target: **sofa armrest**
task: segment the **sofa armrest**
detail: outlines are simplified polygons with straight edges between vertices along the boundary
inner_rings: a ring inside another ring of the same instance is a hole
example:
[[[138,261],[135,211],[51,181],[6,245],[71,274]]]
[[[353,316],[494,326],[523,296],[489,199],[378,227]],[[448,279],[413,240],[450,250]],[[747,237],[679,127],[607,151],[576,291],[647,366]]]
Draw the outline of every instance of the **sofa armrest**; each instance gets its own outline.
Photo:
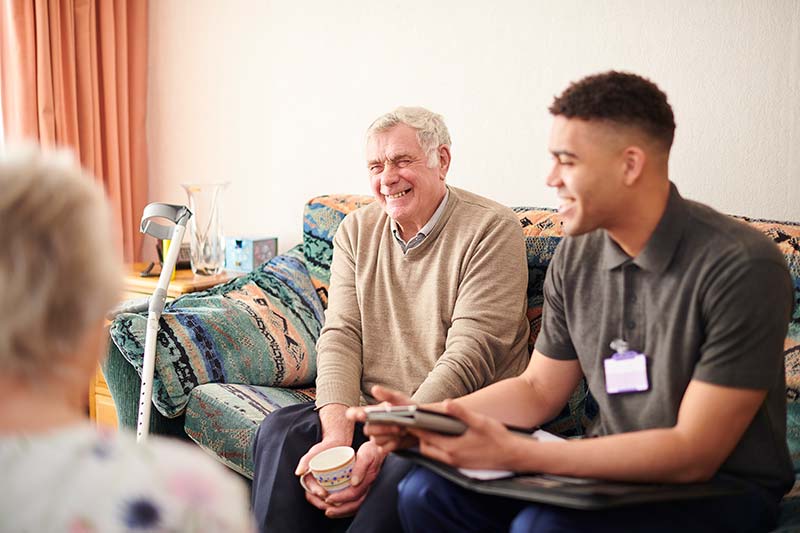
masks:
[[[119,426],[135,431],[138,415],[138,405],[140,393],[140,377],[132,366],[122,355],[119,350],[113,342],[109,342],[108,353],[106,358],[101,365],[104,376],[115,405]],[[184,423],[184,416],[170,419],[163,416],[156,410],[151,410],[150,433],[175,436],[189,440],[183,429]]]

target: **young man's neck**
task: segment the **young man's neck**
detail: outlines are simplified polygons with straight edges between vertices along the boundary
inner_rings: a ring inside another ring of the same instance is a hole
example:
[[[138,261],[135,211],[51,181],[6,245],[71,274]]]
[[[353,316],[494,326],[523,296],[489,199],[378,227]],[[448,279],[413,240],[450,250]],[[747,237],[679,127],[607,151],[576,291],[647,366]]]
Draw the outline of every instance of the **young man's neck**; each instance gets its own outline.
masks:
[[[628,202],[623,213],[612,227],[605,228],[609,235],[629,257],[636,257],[646,246],[666,210],[670,192],[670,182],[666,177],[657,180],[652,180],[651,184],[645,185],[635,194],[633,201]]]

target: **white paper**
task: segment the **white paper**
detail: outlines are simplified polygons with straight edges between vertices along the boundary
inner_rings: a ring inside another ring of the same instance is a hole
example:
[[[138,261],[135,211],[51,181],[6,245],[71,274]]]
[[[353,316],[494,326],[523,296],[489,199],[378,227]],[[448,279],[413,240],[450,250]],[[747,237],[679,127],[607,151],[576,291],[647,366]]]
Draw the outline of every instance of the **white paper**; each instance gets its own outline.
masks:
[[[459,468],[459,471],[464,475],[473,479],[480,480],[491,480],[511,477],[516,474],[512,471],[502,470],[474,469]],[[563,438],[543,430],[540,429],[535,431],[530,436],[542,442],[551,442],[564,440]]]

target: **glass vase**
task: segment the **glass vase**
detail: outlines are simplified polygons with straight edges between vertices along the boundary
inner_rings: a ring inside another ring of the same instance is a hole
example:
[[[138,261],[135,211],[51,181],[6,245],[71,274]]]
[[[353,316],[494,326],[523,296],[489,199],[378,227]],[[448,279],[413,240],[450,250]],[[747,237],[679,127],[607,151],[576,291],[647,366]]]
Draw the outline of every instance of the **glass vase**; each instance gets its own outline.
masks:
[[[203,275],[213,275],[218,273],[223,269],[225,257],[225,242],[222,223],[221,204],[222,192],[229,183],[217,183],[215,184],[182,184],[188,195],[188,206],[193,215],[189,220],[187,230],[190,247],[191,270],[196,274]]]

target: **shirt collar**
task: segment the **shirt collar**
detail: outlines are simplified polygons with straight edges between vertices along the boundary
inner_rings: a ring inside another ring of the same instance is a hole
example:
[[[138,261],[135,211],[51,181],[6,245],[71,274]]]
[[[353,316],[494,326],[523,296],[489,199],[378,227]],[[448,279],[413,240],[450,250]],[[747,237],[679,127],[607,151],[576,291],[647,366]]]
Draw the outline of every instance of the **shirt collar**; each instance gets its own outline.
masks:
[[[629,261],[643,269],[659,274],[663,273],[668,266],[678,246],[686,224],[684,213],[685,200],[681,197],[675,185],[670,182],[670,191],[665,211],[650,238],[641,252],[633,259],[628,256],[610,237],[604,230],[604,239],[602,257],[604,267],[609,270],[614,269]]]
[[[433,229],[443,214],[449,197],[449,188],[446,188],[446,192],[441,202],[429,220],[418,232],[412,239],[409,239],[409,243],[418,237],[422,236],[423,237],[427,236]],[[392,230],[395,237],[399,242],[401,244],[405,247],[406,243],[403,241],[396,221],[392,220]]]

